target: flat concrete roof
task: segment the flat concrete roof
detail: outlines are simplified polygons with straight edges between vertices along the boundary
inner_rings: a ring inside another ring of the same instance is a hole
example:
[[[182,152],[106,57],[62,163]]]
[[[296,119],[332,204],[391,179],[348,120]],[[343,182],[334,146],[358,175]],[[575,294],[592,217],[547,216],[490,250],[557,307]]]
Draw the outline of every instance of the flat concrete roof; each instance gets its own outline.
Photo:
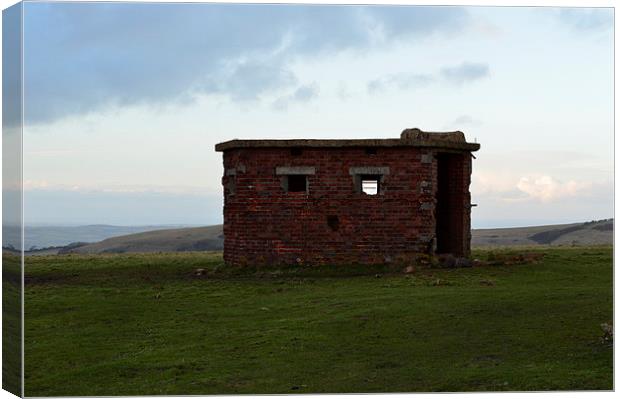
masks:
[[[216,144],[215,150],[221,152],[232,149],[245,148],[290,147],[333,148],[340,147],[427,147],[466,151],[477,151],[480,147],[480,143],[467,143],[463,133],[459,131],[451,132],[425,132],[416,128],[411,129],[405,129],[401,134],[401,138],[381,139],[271,139],[265,140],[261,139],[245,140],[236,139]]]

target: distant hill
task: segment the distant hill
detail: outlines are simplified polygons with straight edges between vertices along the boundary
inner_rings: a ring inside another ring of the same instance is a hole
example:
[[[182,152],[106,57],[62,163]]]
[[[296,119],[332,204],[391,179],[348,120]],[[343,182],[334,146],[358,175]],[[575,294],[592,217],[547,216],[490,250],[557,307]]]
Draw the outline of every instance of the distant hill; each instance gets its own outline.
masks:
[[[170,229],[151,231],[114,237],[95,243],[77,243],[61,249],[59,253],[119,253],[142,252],[170,252],[193,251],[222,250],[223,246],[223,238],[222,225],[214,225],[205,227]],[[492,229],[472,229],[472,247],[490,247],[532,245],[599,245],[604,244],[611,245],[613,241],[613,219],[598,221],[558,225]]]
[[[613,245],[613,219],[607,219],[605,220],[593,221],[589,222],[558,225],[524,227],[514,228],[486,229],[476,229],[472,230],[472,247],[491,247],[525,245],[560,245],[564,246],[577,245]]]
[[[76,241],[87,242],[97,242],[112,237],[154,230],[187,227],[182,225],[167,225],[121,226],[97,224],[93,225],[73,226],[25,226],[25,240],[24,247],[27,251],[32,248],[43,248],[64,246]],[[10,247],[19,248],[21,244],[21,227],[17,226],[3,226],[3,247]]]
[[[58,253],[78,253],[87,254],[97,253],[164,252],[200,251],[219,250],[223,249],[223,238],[222,225],[213,225],[215,226],[157,230],[109,238],[99,242],[90,244],[75,244],[64,248]]]

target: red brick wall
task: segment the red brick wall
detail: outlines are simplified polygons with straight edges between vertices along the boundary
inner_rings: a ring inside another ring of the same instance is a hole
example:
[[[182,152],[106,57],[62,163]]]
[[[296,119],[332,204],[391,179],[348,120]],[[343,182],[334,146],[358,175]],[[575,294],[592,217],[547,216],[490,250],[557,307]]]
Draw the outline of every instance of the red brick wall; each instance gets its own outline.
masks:
[[[224,176],[222,180],[225,195],[224,208],[224,259],[227,264],[280,264],[284,263],[333,264],[404,262],[417,254],[432,251],[435,232],[434,210],[437,169],[437,162],[431,149],[408,147],[378,147],[376,155],[368,155],[364,148],[303,148],[301,155],[291,156],[291,148],[265,148],[231,149],[224,152]],[[389,174],[384,175],[380,194],[372,196],[357,192],[349,167],[389,167]],[[276,167],[309,166],[315,168],[315,175],[308,175],[308,192],[284,192]],[[467,191],[460,198],[469,204],[470,156],[466,152],[461,173]],[[469,207],[462,227],[467,229],[463,236],[463,248],[469,250]],[[338,226],[335,231],[328,225],[328,217],[338,217]]]

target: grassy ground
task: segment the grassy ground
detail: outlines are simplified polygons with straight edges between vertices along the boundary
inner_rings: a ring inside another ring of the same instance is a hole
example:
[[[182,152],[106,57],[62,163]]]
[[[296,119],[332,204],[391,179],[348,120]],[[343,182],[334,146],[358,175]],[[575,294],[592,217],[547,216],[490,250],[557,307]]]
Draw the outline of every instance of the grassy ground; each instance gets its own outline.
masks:
[[[21,319],[22,312],[21,303],[21,295],[22,291],[21,282],[21,257],[17,255],[8,253],[3,253],[2,258],[2,293],[3,297],[2,306],[2,343],[3,347],[2,356],[2,388],[20,397],[22,392],[21,381],[22,349],[21,344],[22,340]]]
[[[25,392],[27,396],[277,393],[612,389],[612,346],[600,342],[600,324],[612,320],[612,249],[606,248],[544,249],[544,261],[533,264],[422,271],[411,275],[349,276],[346,268],[254,272],[246,275],[222,268],[220,253],[28,257],[26,261]],[[196,268],[206,268],[211,276],[194,277]],[[489,253],[479,251],[474,255],[485,258]]]

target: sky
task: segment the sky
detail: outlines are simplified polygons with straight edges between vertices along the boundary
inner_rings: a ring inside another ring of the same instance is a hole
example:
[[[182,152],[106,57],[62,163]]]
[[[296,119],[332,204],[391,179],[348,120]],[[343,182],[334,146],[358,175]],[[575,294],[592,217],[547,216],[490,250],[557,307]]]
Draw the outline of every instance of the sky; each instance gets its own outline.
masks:
[[[222,154],[214,151],[215,143],[238,138],[394,138],[404,129],[415,127],[430,131],[459,130],[482,147],[474,156],[472,186],[472,227],[503,227],[583,221],[613,217],[613,10],[580,8],[262,5],[127,3],[24,3],[24,215],[26,224],[213,224],[222,222]]]

